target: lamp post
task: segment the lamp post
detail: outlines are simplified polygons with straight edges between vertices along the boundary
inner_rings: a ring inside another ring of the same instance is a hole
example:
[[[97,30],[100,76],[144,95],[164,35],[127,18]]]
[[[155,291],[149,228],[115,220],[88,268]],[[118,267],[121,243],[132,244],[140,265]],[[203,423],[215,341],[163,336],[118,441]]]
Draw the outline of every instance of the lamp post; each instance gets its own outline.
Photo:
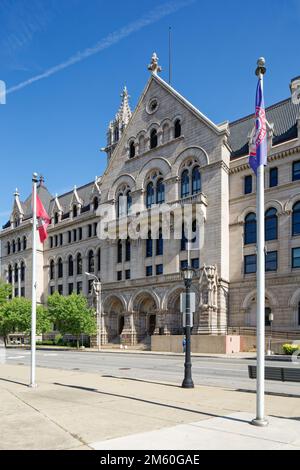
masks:
[[[271,343],[272,341],[272,327],[274,319],[274,317],[273,313],[270,313],[269,316],[270,329],[269,344],[267,355],[270,356],[272,355]]]
[[[96,307],[97,329],[97,336],[98,350],[100,350],[102,345],[101,335],[102,331],[102,315],[101,294],[101,280],[95,275],[91,273],[87,272],[86,271],[86,276],[89,277],[94,278],[93,284],[93,288],[96,298]]]
[[[194,388],[194,384],[192,379],[192,375],[191,350],[191,339],[192,317],[190,297],[190,290],[193,278],[195,273],[194,269],[189,266],[182,270],[182,276],[184,280],[185,288],[185,313],[184,311],[185,319],[186,342],[185,353],[185,362],[184,366],[185,370],[184,379],[182,383],[182,388]]]

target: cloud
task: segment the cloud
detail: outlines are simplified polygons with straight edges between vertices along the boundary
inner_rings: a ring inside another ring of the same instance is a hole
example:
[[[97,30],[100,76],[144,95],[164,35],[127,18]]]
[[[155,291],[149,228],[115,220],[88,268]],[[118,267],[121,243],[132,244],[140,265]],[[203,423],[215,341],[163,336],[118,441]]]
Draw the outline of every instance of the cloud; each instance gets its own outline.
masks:
[[[137,20],[108,35],[93,46],[77,53],[64,62],[50,68],[44,72],[33,77],[16,85],[11,87],[7,90],[7,94],[13,93],[26,87],[36,82],[47,78],[53,75],[102,51],[116,44],[125,38],[135,33],[148,26],[157,22],[163,18],[181,9],[186,7],[195,2],[195,0],[184,0],[180,1],[172,1],[164,4],[158,7]]]

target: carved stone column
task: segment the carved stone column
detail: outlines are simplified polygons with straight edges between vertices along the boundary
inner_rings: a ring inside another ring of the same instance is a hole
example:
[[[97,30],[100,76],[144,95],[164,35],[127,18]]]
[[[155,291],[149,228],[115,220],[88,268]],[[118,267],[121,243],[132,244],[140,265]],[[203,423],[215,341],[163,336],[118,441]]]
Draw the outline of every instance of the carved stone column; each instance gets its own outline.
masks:
[[[206,266],[204,265],[202,269],[199,282],[200,294],[200,311],[200,319],[198,327],[198,334],[219,334],[218,321],[218,277],[217,270],[216,266]]]

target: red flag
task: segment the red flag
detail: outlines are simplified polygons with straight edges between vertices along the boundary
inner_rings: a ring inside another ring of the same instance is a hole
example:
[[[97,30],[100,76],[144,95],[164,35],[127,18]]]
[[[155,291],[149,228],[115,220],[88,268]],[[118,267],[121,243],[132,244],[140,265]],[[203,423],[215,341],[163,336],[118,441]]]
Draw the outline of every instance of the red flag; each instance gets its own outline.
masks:
[[[38,229],[41,243],[44,243],[48,237],[47,229],[50,223],[51,223],[51,219],[47,213],[38,195],[37,194],[36,201],[37,211]]]

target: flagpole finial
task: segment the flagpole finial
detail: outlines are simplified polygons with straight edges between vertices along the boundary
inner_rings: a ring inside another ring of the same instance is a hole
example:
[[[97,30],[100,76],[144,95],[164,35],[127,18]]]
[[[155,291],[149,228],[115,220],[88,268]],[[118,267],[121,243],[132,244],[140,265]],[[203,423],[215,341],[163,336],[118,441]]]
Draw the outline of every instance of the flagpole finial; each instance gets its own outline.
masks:
[[[255,72],[257,76],[264,75],[266,72],[266,68],[265,66],[266,62],[264,57],[260,57],[257,62],[257,65],[256,72]]]
[[[33,179],[32,177],[33,182],[38,182],[38,175],[35,171],[33,174]]]

